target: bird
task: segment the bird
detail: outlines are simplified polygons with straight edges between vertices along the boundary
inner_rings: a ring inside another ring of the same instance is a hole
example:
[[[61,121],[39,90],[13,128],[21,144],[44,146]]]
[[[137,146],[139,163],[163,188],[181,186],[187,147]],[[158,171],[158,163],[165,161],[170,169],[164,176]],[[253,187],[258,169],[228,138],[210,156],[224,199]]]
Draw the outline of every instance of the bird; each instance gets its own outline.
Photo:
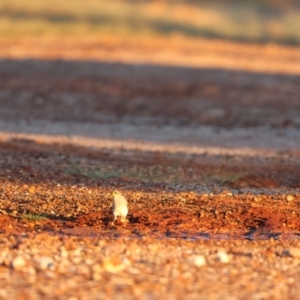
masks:
[[[112,194],[113,196],[113,210],[114,220],[112,223],[113,225],[119,215],[121,218],[121,222],[126,222],[126,217],[128,213],[128,204],[127,200],[119,191],[115,190],[114,190]]]

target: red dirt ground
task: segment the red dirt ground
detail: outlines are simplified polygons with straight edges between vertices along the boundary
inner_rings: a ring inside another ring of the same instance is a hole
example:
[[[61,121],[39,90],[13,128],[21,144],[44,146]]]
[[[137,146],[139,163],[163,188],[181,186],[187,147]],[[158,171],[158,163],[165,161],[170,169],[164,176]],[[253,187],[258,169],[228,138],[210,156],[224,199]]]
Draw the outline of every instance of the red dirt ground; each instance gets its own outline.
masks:
[[[80,296],[84,291],[78,287],[87,283],[94,288],[89,299],[98,299],[99,281],[104,287],[104,298],[122,299],[123,292],[135,299],[146,299],[146,295],[169,295],[172,300],[187,295],[196,300],[199,295],[211,299],[255,299],[276,299],[275,291],[293,300],[298,294],[297,251],[288,247],[299,247],[300,219],[300,152],[299,49],[273,45],[251,45],[214,41],[165,42],[101,40],[66,41],[59,39],[26,40],[1,42],[0,79],[0,222],[1,242],[0,275],[3,286],[0,290],[0,297],[8,297],[5,286],[11,287],[15,298],[22,299],[34,295],[37,299],[48,295],[49,299],[70,295],[67,278],[77,278],[78,284],[72,285]],[[129,200],[128,222],[112,224],[112,192],[116,188]],[[81,245],[89,258],[77,268],[78,257],[66,262],[68,254]],[[160,253],[184,251],[183,257],[159,261],[154,248]],[[176,270],[167,278],[176,278],[178,286],[168,282],[161,273],[175,262]],[[131,246],[145,251],[136,261],[130,256]],[[228,254],[234,263],[223,267],[218,256]],[[199,253],[208,259],[208,264],[199,273],[197,268],[203,263]],[[53,269],[43,264],[53,258],[58,262]],[[41,250],[51,252],[46,259],[37,257]],[[64,248],[58,254],[52,253],[51,247]],[[9,278],[15,278],[22,288],[17,288]],[[196,278],[206,288],[197,290]],[[66,285],[57,289],[58,277]],[[159,55],[168,45],[169,55]],[[104,256],[117,250],[116,258]],[[17,270],[23,266],[30,276]],[[232,284],[222,282],[228,277]],[[203,282],[197,277],[204,273]],[[149,280],[139,273],[150,275]]]

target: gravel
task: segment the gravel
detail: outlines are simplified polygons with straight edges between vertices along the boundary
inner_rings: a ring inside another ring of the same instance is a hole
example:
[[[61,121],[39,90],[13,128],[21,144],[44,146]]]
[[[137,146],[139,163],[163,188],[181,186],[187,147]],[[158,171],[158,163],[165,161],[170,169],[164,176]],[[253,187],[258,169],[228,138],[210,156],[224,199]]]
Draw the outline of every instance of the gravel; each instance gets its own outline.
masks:
[[[300,242],[274,240],[258,241],[233,240],[229,241],[190,241],[174,239],[160,240],[147,238],[137,239],[97,239],[54,236],[46,234],[3,235],[0,240],[1,257],[0,276],[0,297],[15,299],[41,299],[47,295],[47,299],[159,299],[236,299],[297,299],[300,286],[299,279],[299,255],[287,256],[282,251],[291,245],[295,248],[287,248],[290,253],[297,253],[293,250],[300,247]]]

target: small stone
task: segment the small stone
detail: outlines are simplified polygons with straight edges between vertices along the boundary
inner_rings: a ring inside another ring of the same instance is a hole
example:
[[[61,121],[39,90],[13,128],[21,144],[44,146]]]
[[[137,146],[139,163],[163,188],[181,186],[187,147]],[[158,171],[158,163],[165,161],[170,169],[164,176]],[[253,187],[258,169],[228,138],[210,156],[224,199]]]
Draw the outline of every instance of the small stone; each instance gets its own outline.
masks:
[[[36,275],[36,271],[34,267],[30,266],[27,266],[26,269],[27,274],[31,275],[32,276]]]
[[[60,254],[61,252],[61,257],[66,258],[68,258],[69,255],[67,250],[63,247],[62,246],[61,250]]]
[[[93,272],[92,275],[93,280],[100,280],[102,279],[102,275],[103,269],[102,265],[98,264],[97,264],[93,266],[92,269]]]
[[[29,224],[28,222],[28,228],[33,229],[35,227],[35,223],[34,222],[30,222]]]
[[[103,272],[103,268],[102,265],[98,264],[96,264],[92,266],[92,269],[94,273],[102,273]]]
[[[233,195],[232,192],[226,189],[222,191],[223,196],[224,195],[231,196]]]
[[[103,267],[105,271],[112,273],[118,273],[126,269],[127,266],[131,264],[130,263],[127,259],[122,261],[119,259],[115,258],[108,258],[103,261]]]
[[[286,199],[288,200],[286,201],[290,201],[289,202],[294,200],[294,199],[293,195],[287,195]]]
[[[32,185],[33,186],[30,186],[28,190],[30,194],[34,194],[36,190],[36,187]]]
[[[206,265],[206,260],[204,256],[200,255],[195,255],[194,257],[193,255],[192,261],[195,266],[200,267]]]
[[[220,261],[220,262],[225,263],[225,264],[230,262],[230,258],[228,254],[224,251],[218,251],[217,256]]]
[[[51,257],[45,256],[43,256],[39,258],[37,262],[40,269],[42,270],[46,270],[50,268],[53,264],[53,259]]]
[[[295,278],[291,277],[290,276],[287,280],[287,281],[289,284],[293,284],[295,282]]]
[[[5,227],[8,229],[13,229],[13,225],[10,223]]]
[[[293,247],[295,248],[291,248],[285,251],[285,253],[289,255],[290,256],[297,258],[300,258],[300,248],[299,248]]]
[[[22,256],[18,256],[14,258],[12,262],[12,266],[15,270],[19,270],[26,266],[26,261]]]

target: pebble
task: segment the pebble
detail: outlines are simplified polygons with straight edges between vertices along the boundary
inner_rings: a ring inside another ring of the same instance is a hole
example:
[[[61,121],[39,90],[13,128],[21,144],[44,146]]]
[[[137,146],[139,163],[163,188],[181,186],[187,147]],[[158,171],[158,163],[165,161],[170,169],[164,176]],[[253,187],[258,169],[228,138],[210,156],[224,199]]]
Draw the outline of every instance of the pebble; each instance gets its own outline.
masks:
[[[37,261],[38,265],[41,270],[45,270],[50,268],[53,264],[53,259],[51,257],[45,256],[40,257]]]
[[[230,262],[230,258],[228,254],[224,251],[221,250],[217,252],[217,256],[220,262],[225,264]]]
[[[286,254],[295,258],[300,258],[300,248],[292,247],[294,248],[291,248],[285,251]]]
[[[294,199],[293,195],[287,195],[286,200],[287,198],[287,201],[291,202],[291,201],[295,200]]]
[[[299,259],[292,257],[300,257],[300,241],[294,241],[290,244],[285,240],[256,241],[224,240],[213,241],[209,240],[201,240],[197,242],[182,240],[162,240],[147,238],[135,240],[131,239],[97,239],[70,237],[61,237],[42,234],[38,235],[34,234],[29,237],[25,236],[16,238],[13,234],[1,240],[1,246],[7,262],[3,262],[0,271],[0,292],[6,288],[13,288],[20,294],[24,285],[17,289],[15,282],[24,282],[32,292],[40,291],[47,292],[54,299],[66,299],[70,296],[75,295],[83,299],[86,292],[82,287],[88,280],[90,288],[89,299],[104,299],[143,298],[151,290],[151,297],[157,299],[161,294],[164,298],[185,299],[199,299],[199,290],[195,282],[203,282],[207,288],[202,290],[200,296],[206,299],[214,298],[217,294],[218,299],[230,299],[232,294],[236,300],[245,297],[244,291],[249,283],[249,278],[253,278],[253,292],[247,292],[251,300],[261,288],[267,299],[278,299],[274,295],[283,295],[282,299],[290,299],[288,292],[284,289],[288,285],[295,290],[299,289],[297,268]],[[57,282],[65,283],[65,288],[57,289]],[[99,284],[105,287],[99,297]],[[265,286],[260,285],[263,280],[268,284]],[[12,268],[21,270],[20,272],[12,271]],[[18,242],[18,249],[12,246]],[[140,297],[134,297],[139,294],[136,290],[140,291]],[[230,280],[230,289],[228,289],[228,280]],[[278,286],[278,280],[284,283]],[[62,255],[65,250],[69,255]],[[78,263],[73,263],[79,258]],[[9,297],[13,299],[18,297]]]
[[[234,194],[232,192],[226,189],[222,191],[223,196],[224,195],[231,196]]]
[[[103,266],[104,270],[110,273],[118,273],[126,269],[127,266],[131,264],[130,263],[127,259],[123,261],[119,260],[120,259],[106,258],[103,262]]]
[[[200,267],[206,265],[206,260],[204,256],[200,255],[197,255],[193,256],[192,260],[194,265],[198,267]]]
[[[18,256],[14,258],[12,262],[12,265],[13,269],[18,270],[19,270],[25,267],[26,265],[26,261],[22,256]]]

